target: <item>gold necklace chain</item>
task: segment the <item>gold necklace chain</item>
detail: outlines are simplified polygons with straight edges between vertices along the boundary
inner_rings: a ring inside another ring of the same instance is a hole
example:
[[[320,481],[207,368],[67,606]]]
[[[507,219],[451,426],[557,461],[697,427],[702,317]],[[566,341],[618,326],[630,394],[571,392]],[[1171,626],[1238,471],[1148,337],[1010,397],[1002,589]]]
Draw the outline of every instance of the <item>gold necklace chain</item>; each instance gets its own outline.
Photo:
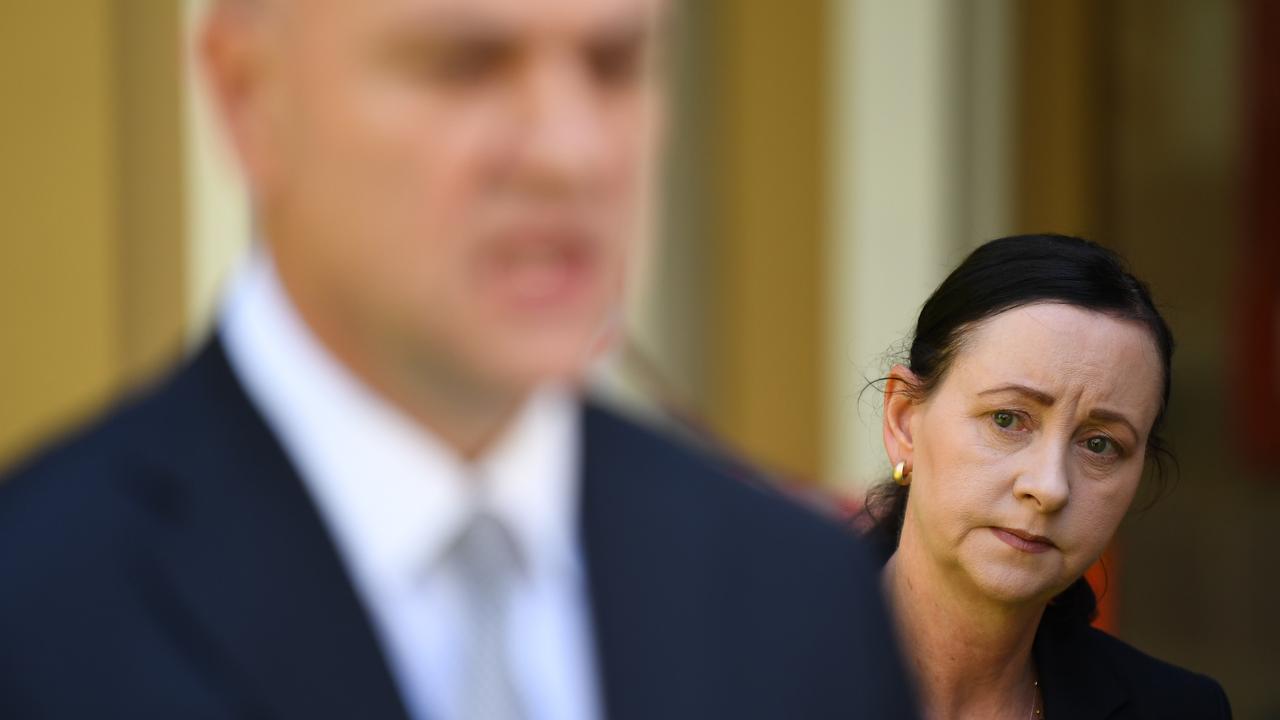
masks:
[[[1043,720],[1044,715],[1042,705],[1040,701],[1040,692],[1038,680],[1033,680],[1033,693],[1030,716],[1031,720]]]

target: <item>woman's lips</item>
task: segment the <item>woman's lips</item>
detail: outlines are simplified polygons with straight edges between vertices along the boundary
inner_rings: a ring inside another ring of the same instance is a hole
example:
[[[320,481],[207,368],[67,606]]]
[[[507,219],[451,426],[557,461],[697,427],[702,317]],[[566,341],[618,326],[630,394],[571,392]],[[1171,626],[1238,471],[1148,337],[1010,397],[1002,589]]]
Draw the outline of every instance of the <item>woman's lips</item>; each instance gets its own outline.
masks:
[[[1042,553],[1054,548],[1055,546],[1049,538],[1015,529],[994,527],[991,529],[997,538],[1014,548],[1021,551],[1034,554]]]

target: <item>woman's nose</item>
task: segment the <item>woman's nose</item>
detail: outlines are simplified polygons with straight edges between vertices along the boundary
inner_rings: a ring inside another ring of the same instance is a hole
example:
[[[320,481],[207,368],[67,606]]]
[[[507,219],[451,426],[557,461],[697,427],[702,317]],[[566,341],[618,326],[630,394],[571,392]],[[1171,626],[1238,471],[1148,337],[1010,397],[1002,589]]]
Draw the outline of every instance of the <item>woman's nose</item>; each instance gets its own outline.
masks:
[[[1039,511],[1045,513],[1056,512],[1066,505],[1070,492],[1068,465],[1068,452],[1059,448],[1049,447],[1047,442],[1041,452],[1033,454],[1034,459],[1019,475],[1015,481],[1013,491],[1017,498],[1035,503]]]

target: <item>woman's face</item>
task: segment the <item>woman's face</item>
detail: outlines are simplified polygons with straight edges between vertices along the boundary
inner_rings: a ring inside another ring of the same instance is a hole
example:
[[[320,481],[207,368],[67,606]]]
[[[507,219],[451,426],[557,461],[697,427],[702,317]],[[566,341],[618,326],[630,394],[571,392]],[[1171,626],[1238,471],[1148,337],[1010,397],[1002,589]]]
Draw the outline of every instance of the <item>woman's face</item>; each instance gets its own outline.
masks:
[[[903,545],[914,544],[955,579],[1002,603],[1044,602],[1067,587],[1100,556],[1130,504],[1142,473],[1146,442],[1159,408],[1163,369],[1151,334],[1140,324],[1066,305],[1043,303],[1005,311],[970,330],[947,375],[929,397],[912,405],[902,417],[911,439],[912,483],[904,526]]]

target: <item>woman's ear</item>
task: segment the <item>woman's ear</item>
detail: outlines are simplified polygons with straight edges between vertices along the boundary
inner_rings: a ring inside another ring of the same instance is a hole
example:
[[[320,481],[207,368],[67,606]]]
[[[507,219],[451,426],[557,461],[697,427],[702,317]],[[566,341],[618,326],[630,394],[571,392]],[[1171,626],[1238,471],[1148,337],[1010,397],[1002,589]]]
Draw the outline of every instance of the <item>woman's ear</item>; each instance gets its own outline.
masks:
[[[886,451],[892,466],[902,461],[906,463],[905,473],[909,474],[913,465],[913,443],[911,421],[919,406],[917,390],[919,386],[919,379],[911,370],[900,364],[895,364],[891,370],[885,385],[883,403],[883,438]]]

